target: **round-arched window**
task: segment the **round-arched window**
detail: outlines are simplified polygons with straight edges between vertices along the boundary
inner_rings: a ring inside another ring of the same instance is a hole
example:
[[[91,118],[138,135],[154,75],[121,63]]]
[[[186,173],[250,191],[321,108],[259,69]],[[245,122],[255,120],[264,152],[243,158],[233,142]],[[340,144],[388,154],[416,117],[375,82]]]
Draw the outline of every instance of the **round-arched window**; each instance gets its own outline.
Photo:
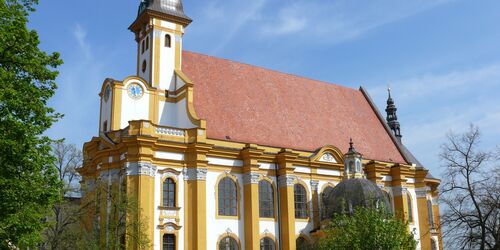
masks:
[[[276,248],[276,247],[274,242],[275,241],[268,237],[264,237],[266,238],[261,239],[260,244],[260,249],[263,250],[275,250]]]
[[[239,250],[239,248],[237,242],[233,237],[227,236],[228,237],[224,237],[219,243],[219,250]]]

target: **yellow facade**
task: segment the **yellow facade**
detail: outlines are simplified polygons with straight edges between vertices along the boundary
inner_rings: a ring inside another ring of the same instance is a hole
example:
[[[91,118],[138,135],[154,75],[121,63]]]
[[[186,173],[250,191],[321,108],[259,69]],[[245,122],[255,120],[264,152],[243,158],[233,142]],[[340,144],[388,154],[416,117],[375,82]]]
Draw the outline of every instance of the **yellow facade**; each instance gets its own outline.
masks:
[[[185,24],[175,19],[164,19],[160,16],[146,17],[141,16],[130,28],[136,32],[137,41],[158,31],[169,32],[176,36],[173,71],[173,77],[184,84],[174,90],[160,89],[160,53],[158,49],[162,43],[159,37],[151,38],[150,60],[149,65],[154,65],[155,71],[150,72],[151,83],[137,76],[129,77],[123,81],[105,80],[100,95],[102,99],[106,86],[110,86],[112,95],[110,105],[109,130],[105,130],[84,145],[84,165],[80,171],[83,177],[82,185],[85,191],[84,204],[92,204],[100,210],[99,214],[89,210],[83,224],[87,230],[96,230],[96,224],[101,230],[101,242],[110,241],[106,230],[110,220],[109,201],[102,197],[96,197],[96,183],[102,182],[111,185],[125,187],[127,197],[137,200],[137,216],[127,216],[127,224],[131,219],[145,222],[141,231],[149,240],[149,249],[162,249],[164,234],[175,236],[176,249],[200,250],[205,249],[218,249],[219,245],[234,242],[241,249],[260,249],[261,241],[265,238],[272,239],[277,249],[296,250],[296,241],[300,236],[309,241],[316,241],[318,234],[310,233],[321,226],[321,197],[326,186],[334,186],[344,178],[344,155],[336,146],[326,145],[314,152],[211,139],[206,136],[206,121],[199,119],[193,106],[193,83],[181,70],[182,50],[181,38]],[[419,239],[422,249],[430,249],[430,238],[437,236],[442,250],[439,223],[439,209],[436,203],[432,207],[436,228],[429,228],[427,199],[437,199],[436,187],[440,183],[434,179],[426,179],[427,170],[408,165],[364,159],[363,164],[365,177],[390,193],[392,204],[399,218],[407,220],[412,209],[414,221],[410,223],[410,228],[418,228]],[[131,120],[124,126],[122,117],[127,111],[124,105],[127,87],[131,82],[140,83],[148,97],[148,119]],[[184,102],[187,117],[194,127],[189,129],[159,125],[160,102],[176,104]],[[237,216],[219,215],[218,200],[220,195],[217,188],[220,178],[230,176],[237,188]],[[259,214],[259,181],[265,179],[272,183],[274,199],[274,218],[261,218]],[[306,189],[308,217],[304,218],[295,218],[294,184],[300,184]],[[175,207],[163,207],[163,183],[167,177],[175,180]],[[128,249],[138,248],[127,232],[126,243]],[[161,26],[163,21],[173,22],[173,28]],[[326,154],[333,157],[329,162],[320,159]],[[141,19],[149,27],[142,29],[140,23]],[[138,73],[140,63],[138,58]]]

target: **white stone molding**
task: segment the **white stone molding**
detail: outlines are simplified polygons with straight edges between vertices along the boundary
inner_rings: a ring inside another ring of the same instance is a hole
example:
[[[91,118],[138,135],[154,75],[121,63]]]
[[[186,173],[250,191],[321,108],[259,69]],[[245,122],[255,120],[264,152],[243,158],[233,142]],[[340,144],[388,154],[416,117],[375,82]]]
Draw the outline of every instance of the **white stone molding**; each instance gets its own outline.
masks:
[[[170,136],[183,137],[185,136],[185,132],[184,130],[169,128],[162,127],[158,127],[157,129],[156,127],[156,133],[159,134],[168,135]]]
[[[311,180],[310,182],[311,188],[312,190],[318,192],[319,181],[317,180]]]
[[[257,173],[245,173],[243,176],[243,185],[252,184],[258,184],[259,180],[261,175]]]
[[[394,197],[395,196],[401,196],[406,195],[406,194],[408,191],[406,187],[392,187]]]
[[[427,194],[430,190],[430,188],[428,187],[422,187],[424,188],[419,188],[415,189],[416,197],[419,198],[427,198]]]
[[[279,187],[292,186],[294,185],[296,180],[297,180],[297,177],[293,175],[280,175],[278,179],[278,185]]]
[[[326,153],[324,154],[323,154],[319,160],[320,162],[337,163],[337,161],[336,161],[334,156],[330,153]]]
[[[184,179],[188,181],[193,180],[206,180],[207,173],[207,169],[205,168],[186,168],[184,171]]]
[[[132,163],[128,162],[125,164],[126,174],[128,176],[135,176],[142,175],[154,177],[156,175],[157,171],[157,167],[153,166],[151,163],[143,162],[136,162]]]

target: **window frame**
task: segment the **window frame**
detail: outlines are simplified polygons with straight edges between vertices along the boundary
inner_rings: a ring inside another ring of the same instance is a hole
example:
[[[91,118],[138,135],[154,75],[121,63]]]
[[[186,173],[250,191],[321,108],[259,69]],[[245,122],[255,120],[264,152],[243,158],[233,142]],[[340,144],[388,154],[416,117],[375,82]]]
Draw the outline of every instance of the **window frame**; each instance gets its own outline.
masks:
[[[217,220],[218,219],[239,219],[240,215],[240,186],[238,180],[235,176],[228,174],[224,174],[220,176],[219,177],[215,185],[216,199],[215,201],[216,205],[216,211],[215,211]],[[224,200],[221,204],[226,204],[226,199],[230,199],[229,204],[233,204],[234,200],[231,199],[233,198],[226,198],[221,196],[225,194],[220,192],[220,187],[223,183],[224,180],[228,180],[231,181],[235,188],[235,192],[236,196],[234,197],[236,204],[235,211],[236,209],[236,214],[232,215],[233,214],[227,215],[227,213],[220,213],[221,209],[220,205],[221,199],[225,199]]]
[[[162,180],[161,198],[161,207],[164,208],[177,208],[178,206],[178,202],[177,189],[178,191],[177,185],[177,181],[172,177],[167,177]],[[170,184],[173,185],[173,192],[172,191],[168,191],[169,193],[173,193],[173,204],[172,205],[168,204],[165,204],[165,198],[166,200],[165,193],[165,186],[169,180],[173,183]]]
[[[430,229],[434,229],[435,227],[434,218],[434,214],[432,202],[430,199],[427,199],[428,218],[429,228]]]
[[[173,238],[173,249],[176,250],[177,250],[177,238],[178,238],[176,234],[174,233],[163,233],[161,239],[161,248],[162,250],[166,250],[168,248],[165,248],[165,237],[168,236],[172,236]]]
[[[222,247],[221,244],[222,241],[229,238],[230,239],[234,240],[236,248],[238,248],[235,250],[240,250],[241,248],[241,246],[239,238],[235,235],[231,233],[225,233],[218,238],[216,248],[218,250]]]
[[[164,39],[164,47],[168,48],[172,48],[172,36],[169,34],[165,34]]]
[[[276,241],[277,240],[273,238],[275,237],[266,236],[262,236],[264,237],[261,237],[259,245],[260,249],[261,250],[266,250],[263,245],[263,244],[265,240],[269,240],[269,241],[272,245],[271,244],[272,249],[270,250],[276,250],[277,248]]]
[[[413,200],[411,195],[407,190],[406,194],[408,210],[408,218],[407,218],[409,223],[414,223],[413,206]]]
[[[308,194],[306,186],[301,183],[295,183],[294,186],[294,201],[295,215],[295,219],[307,219],[310,217],[309,210]],[[300,203],[297,199],[298,193],[297,195],[297,188],[295,187],[300,187],[303,192],[303,194],[299,194],[305,198],[305,201],[300,201]],[[306,210],[304,211],[300,210],[300,211],[297,210],[298,204],[303,204],[303,210]],[[302,213],[298,215],[298,213]]]
[[[261,179],[258,184],[259,200],[259,218],[262,219],[276,219],[276,196],[275,198],[276,192],[274,186],[272,182],[266,179]],[[267,192],[265,193],[268,195],[267,200],[263,200],[262,194],[264,193],[262,189],[261,183],[267,185],[265,188],[271,193]],[[264,210],[271,213],[270,215],[263,216],[262,210]],[[266,207],[262,207],[264,202],[266,202],[270,203],[270,205]],[[270,200],[269,198],[270,195]]]

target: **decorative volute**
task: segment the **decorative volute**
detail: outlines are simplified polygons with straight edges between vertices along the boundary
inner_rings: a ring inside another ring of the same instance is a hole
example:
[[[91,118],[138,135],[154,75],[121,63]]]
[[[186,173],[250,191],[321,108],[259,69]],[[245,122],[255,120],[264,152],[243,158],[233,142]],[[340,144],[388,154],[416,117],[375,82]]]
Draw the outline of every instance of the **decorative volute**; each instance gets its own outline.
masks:
[[[353,178],[364,178],[364,173],[362,165],[362,154],[356,151],[356,150],[353,145],[355,145],[354,144],[351,137],[350,142],[350,146],[348,151],[344,156],[344,177],[348,179]]]

